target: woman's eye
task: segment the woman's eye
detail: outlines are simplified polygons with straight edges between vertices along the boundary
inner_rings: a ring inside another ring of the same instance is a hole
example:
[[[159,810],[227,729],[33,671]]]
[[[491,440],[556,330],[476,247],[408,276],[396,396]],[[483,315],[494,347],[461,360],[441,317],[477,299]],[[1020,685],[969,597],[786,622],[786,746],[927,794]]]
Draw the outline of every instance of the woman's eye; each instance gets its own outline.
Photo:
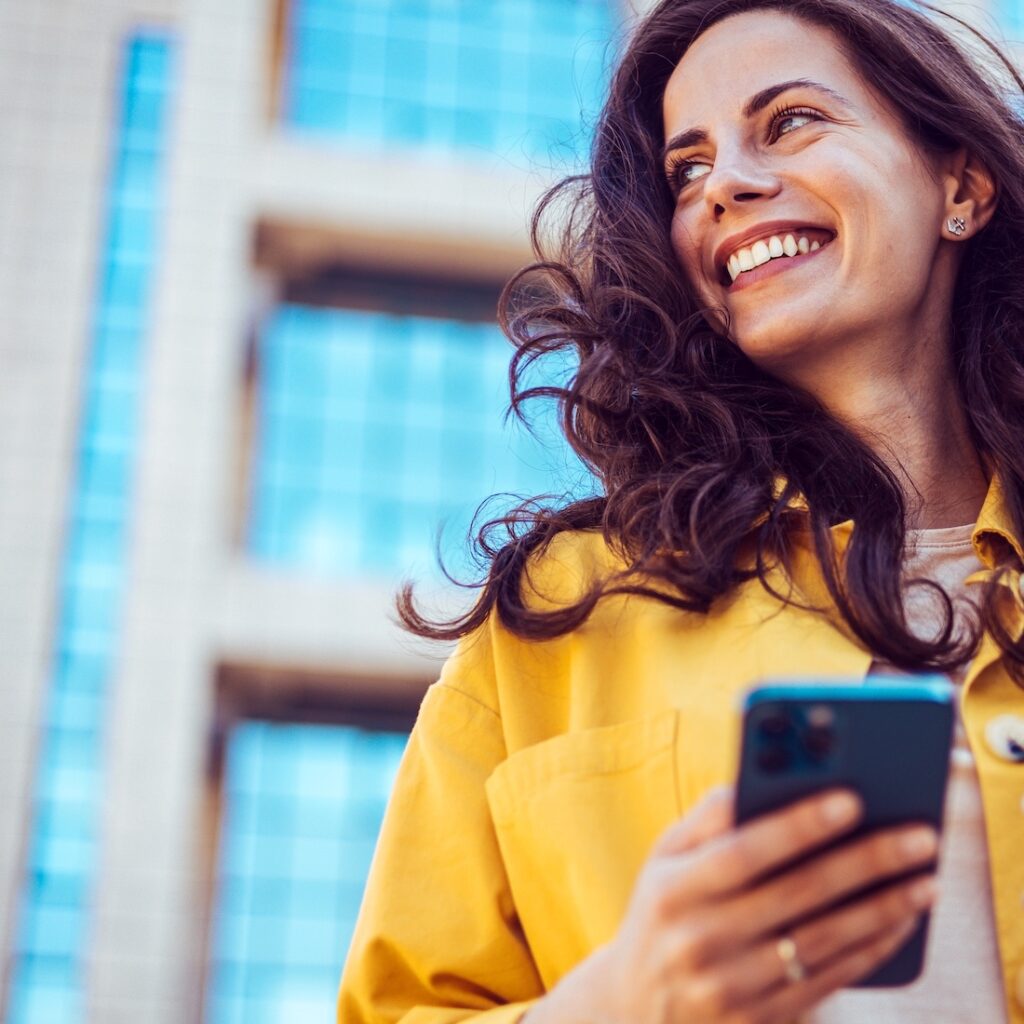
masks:
[[[670,177],[671,183],[677,191],[681,189],[709,173],[711,168],[707,163],[683,160],[676,164],[670,171]]]
[[[815,110],[808,108],[785,108],[774,113],[770,120],[769,142],[773,142],[783,135],[787,135],[811,122],[821,120],[821,116]],[[667,175],[671,188],[677,194],[689,185],[711,172],[711,164],[701,160],[683,160],[678,161],[668,169]]]
[[[818,120],[818,116],[815,112],[808,110],[784,110],[775,115],[771,122],[771,135],[773,139],[786,134],[814,120]]]

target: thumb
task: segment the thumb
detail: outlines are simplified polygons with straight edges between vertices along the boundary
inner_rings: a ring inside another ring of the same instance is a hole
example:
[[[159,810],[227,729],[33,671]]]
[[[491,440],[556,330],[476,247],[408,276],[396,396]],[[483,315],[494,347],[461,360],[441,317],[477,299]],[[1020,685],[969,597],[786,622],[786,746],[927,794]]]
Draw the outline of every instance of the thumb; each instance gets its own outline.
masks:
[[[709,790],[699,802],[683,817],[667,828],[656,843],[652,851],[653,855],[665,856],[687,852],[731,830],[735,824],[734,805],[734,786],[724,785]]]

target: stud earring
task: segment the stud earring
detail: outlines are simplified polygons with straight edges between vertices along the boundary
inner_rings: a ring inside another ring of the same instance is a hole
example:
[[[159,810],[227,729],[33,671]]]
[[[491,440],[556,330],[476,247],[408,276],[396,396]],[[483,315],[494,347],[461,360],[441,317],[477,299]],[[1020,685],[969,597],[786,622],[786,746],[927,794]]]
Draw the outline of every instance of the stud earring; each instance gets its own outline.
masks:
[[[966,229],[966,223],[963,217],[957,216],[948,218],[946,226],[951,233],[957,236],[962,235]]]

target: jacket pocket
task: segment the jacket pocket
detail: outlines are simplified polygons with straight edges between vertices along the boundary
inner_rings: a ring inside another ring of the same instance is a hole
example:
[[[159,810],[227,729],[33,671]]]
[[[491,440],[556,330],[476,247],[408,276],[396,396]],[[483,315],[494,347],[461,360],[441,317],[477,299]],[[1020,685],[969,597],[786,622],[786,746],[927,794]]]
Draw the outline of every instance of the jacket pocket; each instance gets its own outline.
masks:
[[[547,987],[613,936],[626,909],[636,877],[657,837],[681,814],[677,750],[680,713],[674,709],[623,723],[558,736],[513,754],[496,769],[487,781],[487,795],[520,922]]]

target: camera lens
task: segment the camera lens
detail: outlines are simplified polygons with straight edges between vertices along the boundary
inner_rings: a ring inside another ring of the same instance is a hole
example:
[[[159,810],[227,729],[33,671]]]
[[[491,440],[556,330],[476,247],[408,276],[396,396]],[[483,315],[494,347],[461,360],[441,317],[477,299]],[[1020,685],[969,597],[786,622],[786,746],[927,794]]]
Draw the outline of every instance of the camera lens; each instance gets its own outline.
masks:
[[[815,760],[822,760],[832,752],[835,744],[835,733],[830,726],[811,725],[806,731],[803,738],[804,747],[810,757]]]
[[[757,763],[759,768],[766,773],[775,773],[783,771],[791,764],[791,755],[787,748],[777,744],[772,744],[759,749],[757,756]]]
[[[783,736],[789,730],[791,723],[789,716],[784,710],[779,709],[768,712],[761,719],[759,725],[759,733],[766,738],[777,738]]]

